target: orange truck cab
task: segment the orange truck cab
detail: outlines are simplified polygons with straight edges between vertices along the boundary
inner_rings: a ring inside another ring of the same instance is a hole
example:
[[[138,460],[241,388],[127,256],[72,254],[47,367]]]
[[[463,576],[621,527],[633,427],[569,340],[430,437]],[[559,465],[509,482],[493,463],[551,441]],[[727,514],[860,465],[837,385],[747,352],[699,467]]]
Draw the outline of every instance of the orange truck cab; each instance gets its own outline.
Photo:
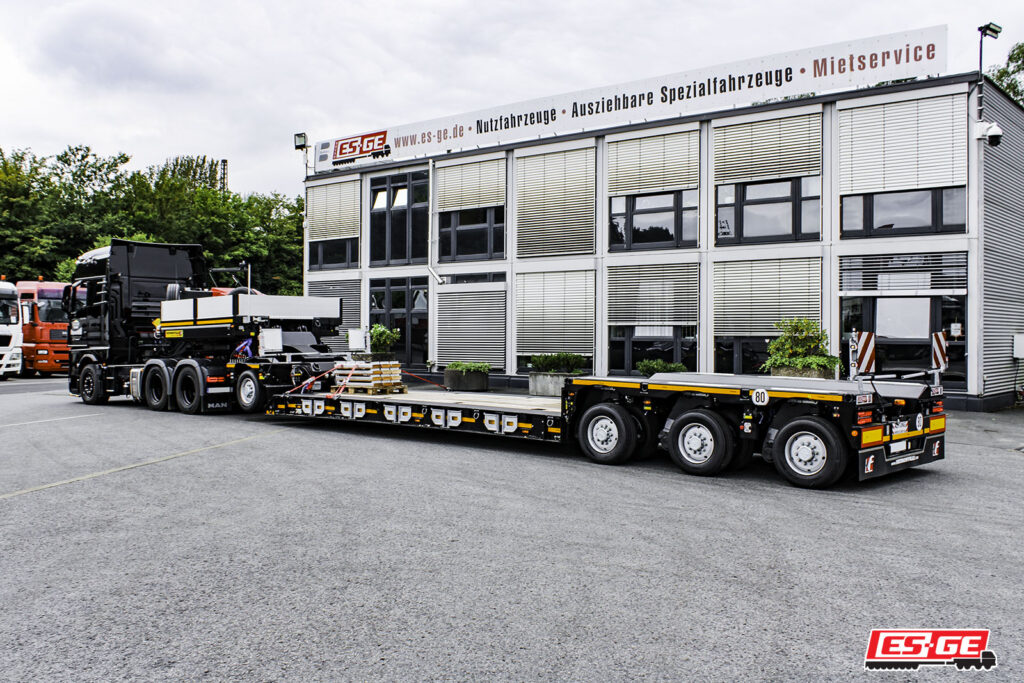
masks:
[[[67,371],[69,354],[68,339],[68,318],[62,307],[62,294],[66,283],[35,281],[20,281],[16,284],[22,317],[23,347],[22,376],[31,376],[37,372],[44,374]]]

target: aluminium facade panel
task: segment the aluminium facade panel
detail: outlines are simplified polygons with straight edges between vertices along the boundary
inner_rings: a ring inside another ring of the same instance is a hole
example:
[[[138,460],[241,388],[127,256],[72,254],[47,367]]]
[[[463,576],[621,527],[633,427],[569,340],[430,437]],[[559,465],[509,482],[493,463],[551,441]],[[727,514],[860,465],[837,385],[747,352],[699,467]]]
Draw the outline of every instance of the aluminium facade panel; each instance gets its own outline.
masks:
[[[306,198],[306,212],[308,240],[334,239],[358,237],[360,229],[360,182],[356,180],[312,186],[307,189]]]

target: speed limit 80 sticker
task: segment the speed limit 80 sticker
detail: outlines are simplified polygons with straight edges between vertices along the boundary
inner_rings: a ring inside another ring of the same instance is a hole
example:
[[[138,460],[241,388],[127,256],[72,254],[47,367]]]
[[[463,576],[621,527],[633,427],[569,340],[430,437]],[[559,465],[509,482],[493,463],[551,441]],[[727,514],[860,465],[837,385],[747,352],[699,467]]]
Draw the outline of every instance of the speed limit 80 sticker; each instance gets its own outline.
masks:
[[[768,404],[769,400],[769,396],[767,390],[763,389],[756,389],[751,392],[751,398],[753,403],[758,406],[763,406]]]

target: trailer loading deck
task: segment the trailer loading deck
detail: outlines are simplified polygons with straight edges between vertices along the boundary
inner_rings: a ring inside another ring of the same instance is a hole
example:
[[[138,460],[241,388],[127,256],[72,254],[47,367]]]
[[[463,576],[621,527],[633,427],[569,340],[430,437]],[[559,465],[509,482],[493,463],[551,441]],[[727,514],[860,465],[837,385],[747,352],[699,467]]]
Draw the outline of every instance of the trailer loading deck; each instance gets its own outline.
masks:
[[[575,441],[592,460],[609,464],[623,464],[635,455],[664,448],[686,473],[711,476],[725,469],[745,466],[756,453],[773,462],[784,478],[799,486],[819,488],[834,484],[852,465],[861,481],[944,458],[945,415],[940,387],[894,382],[844,381],[757,376],[672,373],[646,379],[582,377],[567,380],[561,399],[504,393],[448,392],[417,389],[404,394],[373,394],[332,392],[282,393],[270,398],[267,414],[383,423],[422,428],[472,432],[556,442]]]

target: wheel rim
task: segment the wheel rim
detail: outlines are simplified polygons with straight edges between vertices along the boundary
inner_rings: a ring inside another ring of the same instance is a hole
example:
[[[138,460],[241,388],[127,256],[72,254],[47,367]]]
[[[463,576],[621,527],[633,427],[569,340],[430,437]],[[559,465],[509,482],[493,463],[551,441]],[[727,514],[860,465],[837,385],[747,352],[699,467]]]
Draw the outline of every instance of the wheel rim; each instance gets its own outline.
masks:
[[[686,461],[695,464],[704,464],[714,452],[715,442],[712,432],[704,424],[690,424],[682,429],[677,439],[679,452]]]
[[[601,416],[591,422],[588,429],[588,442],[591,448],[595,451],[602,454],[610,453],[616,446],[619,440],[619,431],[615,422],[610,418],[606,416]]]
[[[811,476],[820,472],[826,464],[828,457],[827,447],[822,439],[816,434],[809,432],[797,432],[787,442],[785,448],[785,456],[787,464],[794,472],[804,476]]]
[[[95,388],[95,382],[92,373],[85,373],[82,378],[82,395],[92,398]]]
[[[242,379],[239,385],[239,395],[240,401],[243,405],[248,406],[252,405],[255,399],[256,393],[256,385],[250,376]]]
[[[197,394],[195,380],[190,376],[186,376],[182,378],[181,392],[183,400],[187,405],[191,405],[195,402]]]

